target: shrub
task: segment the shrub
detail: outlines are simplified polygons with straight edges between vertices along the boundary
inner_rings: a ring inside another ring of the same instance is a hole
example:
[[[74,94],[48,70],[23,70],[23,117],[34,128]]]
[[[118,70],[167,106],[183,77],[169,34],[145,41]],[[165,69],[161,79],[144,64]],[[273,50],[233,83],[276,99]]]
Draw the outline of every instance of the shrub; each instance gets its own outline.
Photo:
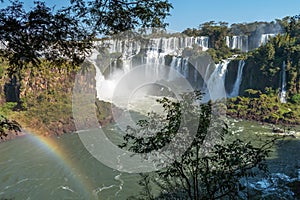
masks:
[[[291,99],[292,102],[298,104],[300,104],[300,94],[295,94],[297,95],[293,95]]]

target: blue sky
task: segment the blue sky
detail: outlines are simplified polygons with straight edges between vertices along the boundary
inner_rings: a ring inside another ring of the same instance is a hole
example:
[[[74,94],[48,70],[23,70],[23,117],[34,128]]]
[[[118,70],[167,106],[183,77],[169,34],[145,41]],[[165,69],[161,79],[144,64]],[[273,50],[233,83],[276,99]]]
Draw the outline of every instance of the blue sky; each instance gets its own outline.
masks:
[[[300,0],[171,0],[174,8],[171,13],[173,15],[167,19],[168,23],[170,24],[169,28],[172,30],[176,30],[181,31],[188,27],[195,28],[200,24],[204,22],[211,21],[225,21],[230,24],[234,23],[238,23],[260,21],[272,21],[276,19],[280,19],[286,16],[292,16],[300,14]]]
[[[168,17],[166,21],[170,24],[168,29],[175,31],[182,31],[188,27],[195,28],[201,23],[214,20],[215,22],[222,21],[230,22],[228,24],[259,21],[272,21],[276,19],[280,19],[286,16],[292,16],[300,14],[300,0],[170,0],[174,8],[171,12],[172,16]],[[44,0],[50,5],[67,5],[69,1],[65,0],[58,1],[52,0]],[[24,0],[26,8],[32,5],[33,0]],[[0,7],[5,6],[5,3],[0,3]]]

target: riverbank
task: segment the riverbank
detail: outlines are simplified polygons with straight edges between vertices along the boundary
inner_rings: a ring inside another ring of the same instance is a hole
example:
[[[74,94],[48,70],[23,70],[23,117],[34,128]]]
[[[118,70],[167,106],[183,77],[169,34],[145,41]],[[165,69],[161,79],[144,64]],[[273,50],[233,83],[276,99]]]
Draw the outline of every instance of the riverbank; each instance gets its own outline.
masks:
[[[52,110],[51,114],[49,109],[53,109],[55,107],[53,103],[51,108],[50,105],[42,106],[38,113],[37,112],[34,118],[30,111],[11,111],[9,115],[10,119],[17,121],[21,126],[23,130],[27,130],[34,133],[38,135],[46,136],[61,135],[76,132],[76,128],[72,114],[71,105],[64,106],[70,108],[61,112],[54,112],[59,108]],[[272,130],[273,134],[282,135],[288,136],[296,138],[300,138],[300,126],[295,124],[286,124],[278,123],[276,124],[258,120],[254,117],[249,118],[237,117],[237,115],[231,115],[230,112],[227,116],[233,120],[242,121],[242,120],[260,124]],[[93,105],[96,111],[98,122],[100,126],[104,127],[110,124],[114,123],[112,112],[112,108],[116,109],[112,104],[98,100],[95,101],[97,102]],[[15,133],[13,132],[9,132],[7,137],[3,140],[0,140],[0,142],[13,139],[17,137],[26,135],[26,132]],[[86,118],[84,127],[93,126],[89,122],[90,120]],[[84,113],[84,109],[80,112]]]
[[[0,138],[0,143],[3,142],[7,141],[21,137],[23,137],[27,135],[26,131],[21,130],[23,131],[20,132],[8,131],[7,134],[8,135],[2,138]]]

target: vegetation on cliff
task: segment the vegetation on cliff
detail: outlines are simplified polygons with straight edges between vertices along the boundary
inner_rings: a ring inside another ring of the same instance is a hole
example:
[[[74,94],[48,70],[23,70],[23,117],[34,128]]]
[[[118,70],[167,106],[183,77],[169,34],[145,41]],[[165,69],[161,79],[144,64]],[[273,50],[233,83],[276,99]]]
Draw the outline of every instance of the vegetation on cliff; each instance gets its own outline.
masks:
[[[217,23],[213,21],[209,22],[207,22],[200,25],[198,29],[186,29],[183,33],[189,36],[208,36],[209,38],[209,48],[207,51],[211,56],[214,62],[217,63],[224,59],[231,57],[236,51],[237,50],[230,50],[230,48],[226,45],[226,41],[225,38],[228,34],[229,30],[228,27],[228,23],[224,22],[221,22]]]
[[[286,33],[282,35],[278,35],[270,40],[267,44],[260,47],[247,55],[246,63],[253,65],[251,67],[255,69],[258,76],[257,78],[261,80],[259,84],[261,88],[267,88],[271,87],[275,90],[281,87],[280,80],[282,72],[282,65],[285,64],[286,68],[284,72],[286,74],[288,82],[287,83],[287,91],[289,95],[290,99],[295,95],[300,93],[300,65],[299,61],[300,57],[300,42],[299,38],[292,37],[290,33]],[[262,92],[266,92],[265,90]],[[299,42],[296,41],[299,40]],[[247,76],[247,74],[244,75]]]
[[[288,95],[290,99],[295,95],[300,93],[300,36],[299,32],[300,28],[300,16],[296,16],[292,17],[287,17],[271,22],[258,22],[238,24],[233,24],[230,26],[225,22],[221,22],[217,23],[213,21],[200,24],[198,28],[189,28],[182,32],[190,36],[209,36],[209,50],[207,51],[212,57],[215,62],[225,59],[235,54],[239,54],[246,61],[245,71],[243,79],[241,94],[248,89],[258,89],[265,93],[265,89],[270,87],[274,90],[279,88],[281,73],[283,62],[285,62],[288,83],[287,84]],[[243,53],[236,49],[230,50],[226,43],[225,37],[236,35],[241,36],[245,35],[251,37],[255,40],[260,37],[262,33],[270,33],[277,34],[277,36],[270,39],[267,43],[262,45],[258,48],[253,48],[250,42],[248,49],[251,51]]]
[[[42,135],[47,135],[69,133],[74,132],[76,129],[73,118],[72,107],[72,93],[76,74],[80,76],[81,71],[68,68],[61,69],[60,67],[54,67],[45,61],[40,64],[39,69],[34,68],[23,70],[19,73],[23,78],[15,83],[11,82],[7,73],[0,78],[0,90],[4,92],[0,99],[1,108],[0,109],[0,115],[11,120],[16,121],[24,128],[35,132]],[[107,118],[110,114],[111,105],[100,101],[98,101],[93,105],[97,113],[100,124],[104,124],[109,122]],[[1,62],[0,67],[4,72],[7,72],[7,65]],[[7,98],[18,97],[14,102],[10,102],[11,99]],[[95,80],[94,77],[88,77],[89,80]],[[82,79],[83,84],[88,80]]]
[[[269,123],[275,124],[290,125],[300,124],[300,103],[291,103],[289,102],[284,104],[280,102],[280,98],[279,100],[278,94],[274,93],[264,94],[260,91],[254,90],[249,89],[246,96],[241,96],[232,98],[227,100],[227,114],[232,117]]]

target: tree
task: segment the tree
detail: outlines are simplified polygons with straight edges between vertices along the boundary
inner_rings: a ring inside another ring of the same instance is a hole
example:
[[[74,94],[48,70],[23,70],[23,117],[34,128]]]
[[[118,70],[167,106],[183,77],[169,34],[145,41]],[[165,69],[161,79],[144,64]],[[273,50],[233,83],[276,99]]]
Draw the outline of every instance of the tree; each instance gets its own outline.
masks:
[[[72,64],[80,64],[90,52],[93,47],[93,41],[96,37],[113,34],[139,27],[162,27],[166,25],[163,21],[172,7],[170,3],[166,0],[102,0],[98,1],[70,0],[71,6],[57,10],[48,6],[43,2],[39,1],[35,1],[34,6],[30,11],[25,10],[22,2],[18,0],[11,0],[11,5],[5,8],[0,10],[0,43],[2,47],[0,53],[1,58],[8,61],[10,66],[9,70],[12,74],[30,65],[38,66],[42,58],[57,64],[67,61]]]
[[[43,1],[35,1],[33,7],[29,10],[25,10],[23,1],[15,0],[10,0],[10,5],[0,10],[0,61],[8,63],[8,71],[11,77],[22,78],[21,70],[32,67],[42,67],[41,61],[50,65],[53,64],[56,68],[61,67],[74,69],[85,60],[86,56],[90,54],[93,47],[93,41],[98,37],[109,35],[139,27],[143,28],[150,27],[163,27],[167,24],[163,22],[172,7],[168,0],[94,0],[90,1],[82,0],[70,0],[70,6],[61,8],[57,10],[48,6]],[[5,131],[11,127],[6,120],[4,124],[0,124],[1,132],[1,136],[6,136]]]
[[[7,118],[2,115],[0,115],[0,139],[3,139],[8,136],[7,131],[12,131],[16,133],[19,132],[21,132],[20,125],[15,121],[8,120]]]
[[[119,33],[124,31],[131,30],[137,27],[146,28],[164,28],[167,24],[163,21],[169,14],[170,10],[173,6],[166,0],[101,0],[97,1],[93,0],[92,1],[78,0],[71,0],[72,11],[74,12],[77,17],[81,18],[84,23],[95,32],[108,35]]]
[[[70,11],[66,9],[55,12],[44,3],[37,1],[32,9],[28,11],[24,10],[23,3],[17,1],[11,1],[11,5],[6,8],[0,10],[0,40],[3,47],[0,52],[0,55],[3,60],[7,60],[9,64],[9,70],[11,73],[15,73],[26,67],[31,66],[29,65],[38,66],[43,58],[57,64],[62,62],[64,60],[70,60],[75,64],[80,63],[84,59],[87,52],[92,46],[91,40],[93,36],[79,26],[78,19],[72,17],[72,15]]]
[[[265,141],[260,147],[255,147],[249,142],[242,141],[238,139],[227,141],[225,139],[229,132],[226,124],[221,120],[214,114],[216,105],[210,103],[198,105],[199,94],[185,94],[180,102],[174,102],[166,98],[159,100],[165,109],[166,117],[149,114],[149,119],[140,121],[136,127],[128,127],[128,132],[124,138],[125,142],[121,147],[126,148],[134,153],[149,153],[154,150],[157,154],[157,150],[168,144],[175,137],[192,139],[190,143],[183,139],[178,140],[176,147],[167,153],[167,158],[174,154],[176,159],[171,159],[169,165],[162,164],[166,160],[160,159],[156,160],[157,166],[164,165],[159,171],[148,174],[142,174],[141,185],[145,187],[141,195],[135,199],[191,199],[195,200],[206,199],[235,199],[248,194],[242,193],[246,188],[241,182],[242,179],[255,176],[258,172],[266,172],[267,168],[264,162],[270,151],[269,149],[273,144],[275,140]],[[159,187],[160,192],[155,198],[155,193],[150,189],[155,185]],[[156,126],[156,135],[148,137],[149,131],[153,130]],[[179,126],[183,119],[186,126]],[[181,148],[188,144],[189,145],[187,149]],[[197,129],[190,128],[197,124]]]
[[[222,48],[223,47],[227,47],[224,39],[228,34],[229,29],[228,28],[228,23],[224,22],[221,22],[217,23],[213,21],[211,21],[199,25],[200,34],[202,35],[209,36],[210,40],[210,47],[215,49],[218,50]]]

